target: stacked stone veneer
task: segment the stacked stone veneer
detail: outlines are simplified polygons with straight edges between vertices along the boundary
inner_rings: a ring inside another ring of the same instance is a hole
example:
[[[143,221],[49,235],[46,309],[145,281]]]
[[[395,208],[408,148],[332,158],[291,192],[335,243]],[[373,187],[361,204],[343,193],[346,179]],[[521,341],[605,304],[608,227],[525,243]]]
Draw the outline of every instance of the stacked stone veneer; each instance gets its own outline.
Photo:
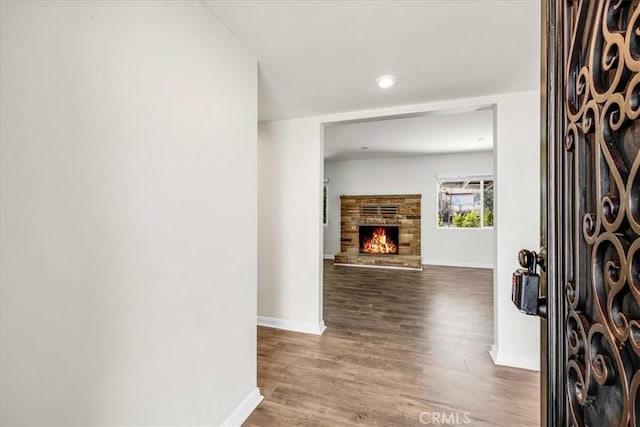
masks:
[[[416,268],[421,268],[421,195],[381,195],[341,196],[341,252],[335,256],[335,263],[340,264],[351,264]],[[359,236],[358,229],[359,225],[372,225],[399,226],[399,255],[383,255],[363,254],[359,253]]]

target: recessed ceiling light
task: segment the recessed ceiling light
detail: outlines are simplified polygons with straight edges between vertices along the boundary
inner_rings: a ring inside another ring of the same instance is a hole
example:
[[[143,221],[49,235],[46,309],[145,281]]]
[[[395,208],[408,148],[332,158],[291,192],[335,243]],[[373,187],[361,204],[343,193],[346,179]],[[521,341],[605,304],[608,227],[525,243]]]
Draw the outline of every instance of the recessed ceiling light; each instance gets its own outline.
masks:
[[[395,83],[395,77],[390,75],[386,75],[378,77],[376,81],[379,87],[385,89],[392,87]]]
[[[361,149],[363,150],[367,150],[370,148],[367,146],[362,146]]]

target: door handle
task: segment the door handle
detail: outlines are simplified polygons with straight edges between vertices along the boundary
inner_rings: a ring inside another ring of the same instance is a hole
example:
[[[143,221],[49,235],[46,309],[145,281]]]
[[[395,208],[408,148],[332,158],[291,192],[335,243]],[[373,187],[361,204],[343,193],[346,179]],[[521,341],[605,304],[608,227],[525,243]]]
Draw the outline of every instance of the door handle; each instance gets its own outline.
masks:
[[[540,296],[540,286],[541,278],[538,269],[545,273],[546,269],[545,251],[544,248],[538,253],[524,249],[519,252],[518,257],[519,263],[522,268],[515,271],[512,276],[512,301],[518,310],[525,314],[539,316],[546,319],[547,307],[546,296]]]

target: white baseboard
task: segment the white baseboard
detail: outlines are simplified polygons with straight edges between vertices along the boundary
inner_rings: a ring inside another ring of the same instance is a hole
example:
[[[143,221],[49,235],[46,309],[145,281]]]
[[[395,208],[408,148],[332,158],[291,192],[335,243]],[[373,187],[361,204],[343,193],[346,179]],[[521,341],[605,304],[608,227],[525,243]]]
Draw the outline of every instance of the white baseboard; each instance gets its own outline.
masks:
[[[416,271],[423,271],[422,264],[420,268],[389,266],[379,265],[361,264],[339,263],[334,264],[337,266],[353,267],[362,268],[385,269],[405,270]]]
[[[489,354],[493,361],[497,365],[511,367],[530,370],[536,371],[540,371],[540,359],[538,354],[533,358],[522,358],[505,355],[500,353],[494,343],[489,351]]]
[[[261,394],[259,388],[255,387],[226,419],[221,425],[224,427],[240,427],[257,407],[261,403],[264,398]]]
[[[495,344],[492,344],[491,348],[488,352],[494,364],[499,364],[497,363],[498,357],[498,352],[497,348]]]
[[[317,335],[322,335],[326,328],[324,321],[320,321],[318,324],[294,321],[283,319],[274,318],[262,316],[258,316],[257,323],[260,326],[268,327],[285,330],[296,332],[307,333]]]
[[[328,259],[332,260],[335,259],[335,255],[324,254],[323,257],[324,259]]]
[[[422,260],[425,265],[441,266],[460,267],[473,268],[494,269],[494,265],[490,264],[478,263],[456,262],[442,261],[436,261]]]

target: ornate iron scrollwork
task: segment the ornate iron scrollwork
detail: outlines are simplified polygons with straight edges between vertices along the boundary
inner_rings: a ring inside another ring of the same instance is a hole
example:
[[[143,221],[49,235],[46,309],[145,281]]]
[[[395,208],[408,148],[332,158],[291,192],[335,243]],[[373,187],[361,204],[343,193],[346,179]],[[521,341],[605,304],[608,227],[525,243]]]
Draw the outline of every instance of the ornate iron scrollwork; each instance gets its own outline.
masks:
[[[565,209],[564,230],[567,268],[565,273],[566,321],[566,384],[570,423],[576,426],[640,426],[640,119],[640,1],[566,1],[563,6],[565,42],[564,50],[564,187]]]

